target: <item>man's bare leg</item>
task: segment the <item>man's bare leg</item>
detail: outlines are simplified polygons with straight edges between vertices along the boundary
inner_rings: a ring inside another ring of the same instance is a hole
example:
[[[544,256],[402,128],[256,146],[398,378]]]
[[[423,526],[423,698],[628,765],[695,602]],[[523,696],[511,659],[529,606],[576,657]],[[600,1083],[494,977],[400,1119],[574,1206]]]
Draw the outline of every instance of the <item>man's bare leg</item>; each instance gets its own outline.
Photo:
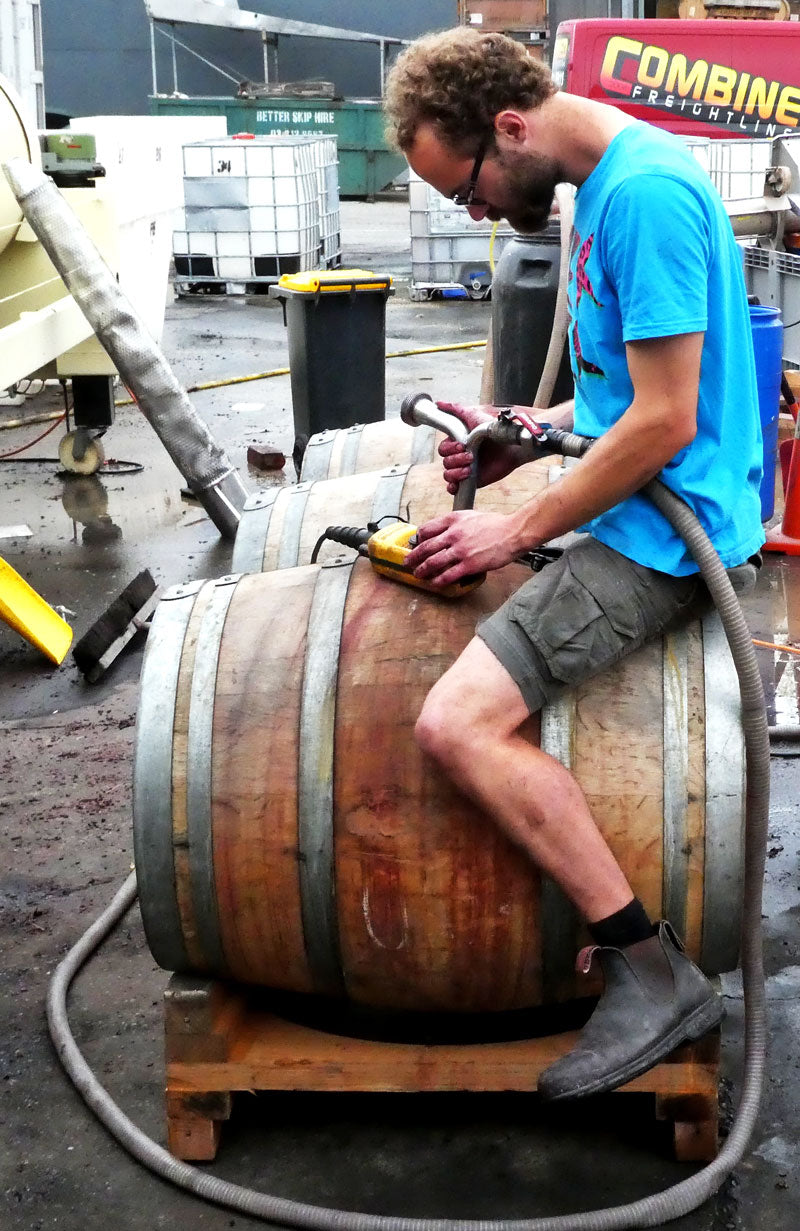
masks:
[[[419,745],[440,763],[457,786],[494,818],[511,840],[524,849],[537,866],[553,878],[590,923],[607,917],[626,906],[635,895],[597,827],[576,779],[559,762],[525,740],[518,732],[529,713],[518,687],[488,647],[477,636],[429,694],[417,725]]]
[[[558,763],[523,739],[518,732],[529,713],[517,685],[483,642],[476,638],[429,694],[417,725],[417,737],[422,748],[434,757],[457,785],[495,819],[512,841],[521,846],[536,864],[557,881],[591,925],[602,923],[595,935],[634,900],[634,893],[601,835],[575,778]],[[655,933],[620,947],[605,941],[598,951],[605,978],[605,991],[573,1050],[539,1076],[539,1093],[553,1101],[609,1091],[647,1070],[685,1041],[697,1038],[718,1024],[724,1015],[723,1004],[701,972],[686,957],[668,923],[662,922]]]

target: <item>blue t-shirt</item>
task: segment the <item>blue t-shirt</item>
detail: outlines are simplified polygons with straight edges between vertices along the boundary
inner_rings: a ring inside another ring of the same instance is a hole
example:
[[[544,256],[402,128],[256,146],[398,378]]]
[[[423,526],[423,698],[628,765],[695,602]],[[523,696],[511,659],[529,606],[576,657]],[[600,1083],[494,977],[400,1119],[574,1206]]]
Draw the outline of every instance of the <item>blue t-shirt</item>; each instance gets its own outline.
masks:
[[[571,361],[575,380],[575,431],[593,437],[602,436],[620,417],[634,399],[624,342],[704,331],[696,438],[669,462],[659,477],[694,510],[726,567],[735,567],[763,544],[759,494],[762,466],[762,445],[752,341],[740,253],[719,196],[704,171],[678,138],[638,121],[620,131],[577,193],[569,288]],[[608,546],[644,565],[676,576],[697,572],[697,566],[679,537],[646,497],[636,494],[582,527]]]

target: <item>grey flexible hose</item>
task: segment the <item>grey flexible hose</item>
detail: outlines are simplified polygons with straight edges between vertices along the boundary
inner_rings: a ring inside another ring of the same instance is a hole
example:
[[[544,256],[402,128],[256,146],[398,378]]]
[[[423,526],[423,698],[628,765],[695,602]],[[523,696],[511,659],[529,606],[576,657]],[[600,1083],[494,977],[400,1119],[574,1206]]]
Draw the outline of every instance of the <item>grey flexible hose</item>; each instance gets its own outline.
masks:
[[[555,194],[559,205],[560,231],[560,267],[553,321],[548,348],[538,387],[533,402],[533,408],[549,408],[562,360],[569,322],[568,287],[571,240],[574,212],[574,186],[564,183],[556,186]]]
[[[46,175],[23,158],[13,158],[4,165],[5,174],[27,220],[62,279],[135,398],[142,413],[154,429],[179,471],[222,535],[233,539],[248,493],[230,459],[214,439],[174,375],[163,354],[65,198]]]
[[[265,1221],[322,1231],[609,1231],[658,1226],[694,1210],[715,1193],[744,1154],[755,1124],[763,1085],[766,1045],[766,1020],[761,931],[761,909],[769,808],[769,742],[762,686],[749,631],[729,578],[706,534],[687,505],[656,479],[643,489],[685,541],[695,559],[724,625],[740,684],[747,770],[744,906],[742,921],[742,962],[745,1002],[745,1058],[742,1094],[729,1135],[717,1158],[691,1177],[656,1194],[625,1205],[577,1214],[514,1220],[456,1220],[391,1217],[328,1209],[261,1193],[221,1180],[178,1160],[139,1130],[113,1101],[86,1064],[70,1031],[65,1002],[71,980],[135,900],[135,875],[128,878],[114,899],[58,966],[47,991],[48,1024],[61,1063],[92,1111],[129,1153],[162,1178],[209,1201]],[[585,438],[571,437],[580,453],[588,446]]]
[[[792,742],[800,740],[800,725],[796,724],[777,724],[769,728],[769,735],[771,742],[781,742],[783,741]]]
[[[694,1208],[713,1194],[743,1156],[756,1123],[762,1093],[765,1069],[767,1028],[762,945],[762,896],[769,822],[770,745],[763,688],[749,629],[727,573],[711,543],[690,508],[659,480],[652,480],[643,490],[683,539],[694,558],[720,616],[724,628],[739,681],[746,757],[746,822],[741,957],[745,1003],[745,1052],[742,1091],[733,1124],[717,1158],[688,1180],[649,1199],[656,1218],[642,1225],[653,1225]]]

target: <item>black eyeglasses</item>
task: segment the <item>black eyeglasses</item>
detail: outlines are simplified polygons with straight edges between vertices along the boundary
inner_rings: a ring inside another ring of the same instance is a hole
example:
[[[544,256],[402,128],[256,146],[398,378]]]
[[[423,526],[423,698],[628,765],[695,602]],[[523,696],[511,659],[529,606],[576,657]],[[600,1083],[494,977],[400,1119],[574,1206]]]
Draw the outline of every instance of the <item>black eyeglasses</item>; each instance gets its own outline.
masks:
[[[467,188],[465,192],[454,192],[451,197],[452,202],[459,206],[468,207],[472,205],[475,198],[477,182],[485,156],[487,152],[489,143],[488,139],[484,139],[479,147],[477,154],[475,158]]]

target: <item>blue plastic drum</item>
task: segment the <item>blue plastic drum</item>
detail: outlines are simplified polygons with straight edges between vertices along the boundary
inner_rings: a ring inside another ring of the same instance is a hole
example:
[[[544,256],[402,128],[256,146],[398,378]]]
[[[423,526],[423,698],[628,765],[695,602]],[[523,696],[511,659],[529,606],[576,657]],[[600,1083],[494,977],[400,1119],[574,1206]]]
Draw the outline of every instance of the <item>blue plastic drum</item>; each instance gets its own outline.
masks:
[[[780,310],[774,307],[750,306],[749,310],[754,349],[759,408],[763,441],[763,475],[760,491],[762,523],[773,517],[776,467],[778,448],[778,425],[782,366],[783,328]]]

